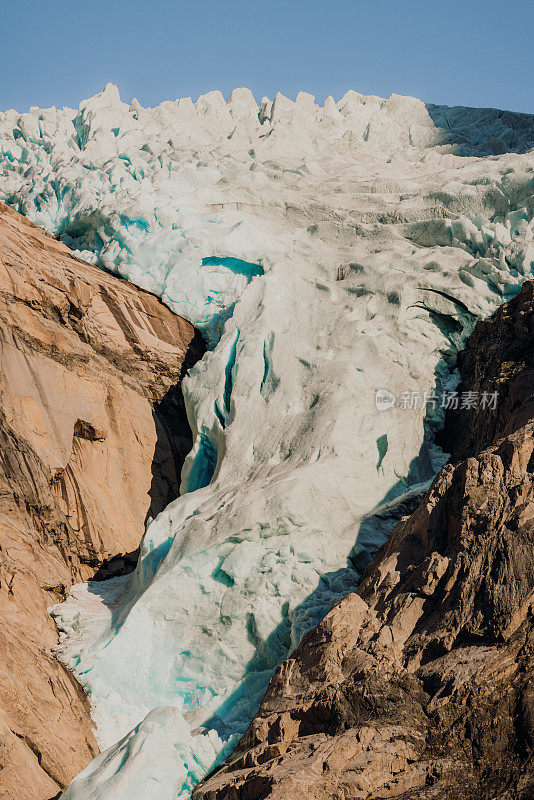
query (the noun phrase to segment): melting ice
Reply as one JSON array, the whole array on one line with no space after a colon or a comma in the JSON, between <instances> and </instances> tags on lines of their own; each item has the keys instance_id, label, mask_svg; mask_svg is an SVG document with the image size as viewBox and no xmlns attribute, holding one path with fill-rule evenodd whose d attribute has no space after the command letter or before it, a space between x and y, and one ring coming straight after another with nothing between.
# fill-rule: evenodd
<instances>
[{"instance_id":1,"label":"melting ice","mask_svg":"<svg viewBox=\"0 0 534 800\"><path fill-rule=\"evenodd\" d=\"M182 495L148 525L135 574L103 583L78 585L54 613L63 636L59 654L89 694L102 752L63 793L66 800L166 800L189 797L194 784L232 748L254 714L273 668L338 599L354 587L359 571L444 460L431 438L442 411L416 402L377 410L375 392L385 389L399 398L454 385L454 358L475 322L515 292L533 268L534 118L495 111L437 107L394 95L386 100L349 91L337 104L329 97L322 108L303 92L293 102L279 95L258 105L248 90L235 90L227 102L218 91L144 110L137 101L124 104L112 85L74 109L38 109L0 114L0 197L91 260L154 292L202 331L210 348L183 384L194 444L182 471Z\"/></svg>"}]
</instances>

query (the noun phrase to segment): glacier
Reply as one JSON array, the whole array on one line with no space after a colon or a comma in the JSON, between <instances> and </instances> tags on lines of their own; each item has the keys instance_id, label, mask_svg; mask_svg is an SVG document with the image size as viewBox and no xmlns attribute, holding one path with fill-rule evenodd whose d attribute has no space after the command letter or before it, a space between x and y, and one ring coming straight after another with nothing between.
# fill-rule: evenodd
<instances>
[{"instance_id":1,"label":"glacier","mask_svg":"<svg viewBox=\"0 0 534 800\"><path fill-rule=\"evenodd\" d=\"M307 93L257 102L247 89L234 90L227 102L218 91L153 107L122 103L117 88L112 85L74 109L37 109L0 113L0 198L67 243L80 256L151 291L203 333L208 349L182 386L194 443L182 470L181 496L148 524L135 573L107 581L74 586L66 601L51 610L62 634L58 654L87 691L102 753L64 791L64 800L186 800L197 782L229 753L255 713L273 669L336 601L355 587L363 567L447 458L432 441L444 413L439 402L423 402L456 385L455 357L476 322L518 291L534 266L534 117L488 109L444 108L392 94L387 100L350 91L338 102L329 97L321 107ZM379 410L376 395L385 389L398 401Z\"/></svg>"}]
</instances>

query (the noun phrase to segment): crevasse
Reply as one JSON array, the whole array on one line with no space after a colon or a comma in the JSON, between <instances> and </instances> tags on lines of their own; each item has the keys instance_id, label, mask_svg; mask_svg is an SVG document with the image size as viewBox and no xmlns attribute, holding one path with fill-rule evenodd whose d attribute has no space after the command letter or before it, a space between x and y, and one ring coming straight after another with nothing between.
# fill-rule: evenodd
<instances>
[{"instance_id":1,"label":"crevasse","mask_svg":"<svg viewBox=\"0 0 534 800\"><path fill-rule=\"evenodd\" d=\"M387 100L349 92L336 104L330 97L322 108L302 92L294 103L281 95L258 106L248 90L236 90L226 102L218 91L144 110L137 102L122 103L112 85L74 109L38 109L0 114L0 196L90 259L152 291L202 330L210 348L183 384L194 444L182 472L182 495L148 525L134 574L103 583L78 585L53 612L63 635L59 654L89 694L102 752L63 793L66 800L167 800L189 797L194 784L228 753L256 710L273 668L341 596L353 588L363 566L444 459L431 440L443 410L421 399L454 384L454 356L477 320L515 292L533 267L533 118L489 110L445 109L394 95ZM385 388L398 399L392 408L378 411L374 396Z\"/></svg>"}]
</instances>

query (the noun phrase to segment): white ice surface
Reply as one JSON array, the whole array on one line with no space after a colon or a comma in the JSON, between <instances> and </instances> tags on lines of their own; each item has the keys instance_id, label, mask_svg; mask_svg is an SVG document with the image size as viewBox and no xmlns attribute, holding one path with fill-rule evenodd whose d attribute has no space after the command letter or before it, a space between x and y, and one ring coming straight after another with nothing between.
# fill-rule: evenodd
<instances>
[{"instance_id":1,"label":"white ice surface","mask_svg":"<svg viewBox=\"0 0 534 800\"><path fill-rule=\"evenodd\" d=\"M452 379L453 357L476 321L516 292L533 267L534 118L489 110L429 108L419 101L394 95L387 100L350 92L336 104L330 97L321 108L305 93L294 103L280 95L258 107L248 90L236 90L226 103L218 92L149 109L121 103L116 87L111 86L75 110L38 109L0 114L0 197L89 258L160 295L171 308L201 328L211 348L185 382L184 391L195 444L182 472L182 494L147 528L136 573L114 581L77 586L54 613L62 634L60 654L89 694L101 746L109 749L78 776L63 796L68 800L165 800L189 797L193 785L225 754L252 718L273 668L357 579L357 569L382 541L410 499L441 465L442 455L430 442L440 414L424 422L422 409L376 410L375 390L428 393Z\"/></svg>"}]
</instances>

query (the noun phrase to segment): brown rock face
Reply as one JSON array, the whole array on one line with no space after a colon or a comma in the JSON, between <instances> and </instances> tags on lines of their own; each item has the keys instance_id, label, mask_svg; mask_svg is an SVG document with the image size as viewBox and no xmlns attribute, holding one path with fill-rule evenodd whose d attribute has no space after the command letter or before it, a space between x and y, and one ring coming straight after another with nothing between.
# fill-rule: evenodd
<instances>
[{"instance_id":1,"label":"brown rock face","mask_svg":"<svg viewBox=\"0 0 534 800\"><path fill-rule=\"evenodd\" d=\"M138 548L147 515L155 515L177 494L180 463L192 443L178 386L183 373L204 351L191 325L174 315L154 297L75 258L67 248L0 203L0 790L1 800L46 800L56 796L97 751L85 698L74 680L51 655L58 635L46 608L59 600L72 582L126 567L124 556Z\"/></svg>"},{"instance_id":2,"label":"brown rock face","mask_svg":"<svg viewBox=\"0 0 534 800\"><path fill-rule=\"evenodd\" d=\"M339 603L276 671L257 715L229 762L196 789L194 800L296 800L368 800L388 797L409 800L531 800L534 796L534 629L532 623L534 596L534 283L528 283L514 300L476 328L461 362L463 390L500 392L496 413L480 408L466 416L460 411L449 416L443 438L453 446L452 461L440 472L417 511L400 522L363 577L359 590Z\"/></svg>"}]
</instances>

